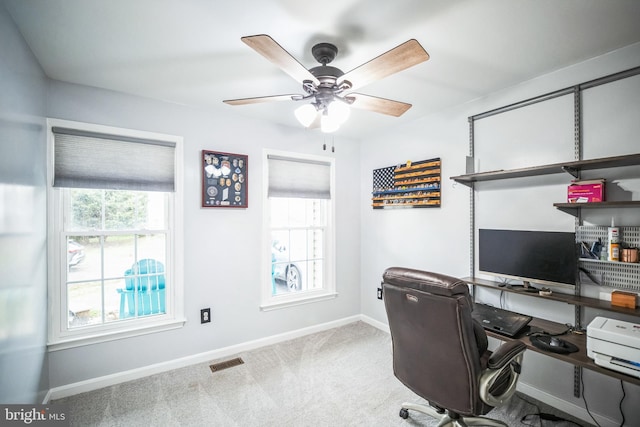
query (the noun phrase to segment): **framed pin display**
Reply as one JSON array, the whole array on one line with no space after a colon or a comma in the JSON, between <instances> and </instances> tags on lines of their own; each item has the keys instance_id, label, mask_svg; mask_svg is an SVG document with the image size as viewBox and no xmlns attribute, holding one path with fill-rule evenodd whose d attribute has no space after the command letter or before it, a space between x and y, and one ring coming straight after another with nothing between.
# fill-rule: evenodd
<instances>
[{"instance_id":1,"label":"framed pin display","mask_svg":"<svg viewBox=\"0 0 640 427\"><path fill-rule=\"evenodd\" d=\"M202 207L213 207L244 208L248 208L248 156L239 154L202 150Z\"/></svg>"},{"instance_id":2,"label":"framed pin display","mask_svg":"<svg viewBox=\"0 0 640 427\"><path fill-rule=\"evenodd\" d=\"M434 158L415 162L407 161L407 163L373 170L373 180L372 203L373 209L403 208L432 208L441 206L441 158Z\"/></svg>"}]
</instances>

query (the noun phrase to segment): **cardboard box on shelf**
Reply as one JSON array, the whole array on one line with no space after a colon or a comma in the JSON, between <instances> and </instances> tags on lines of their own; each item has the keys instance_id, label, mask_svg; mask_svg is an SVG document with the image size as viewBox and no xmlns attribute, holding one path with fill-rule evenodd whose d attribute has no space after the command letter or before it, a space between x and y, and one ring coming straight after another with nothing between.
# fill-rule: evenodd
<instances>
[{"instance_id":1,"label":"cardboard box on shelf","mask_svg":"<svg viewBox=\"0 0 640 427\"><path fill-rule=\"evenodd\" d=\"M567 197L567 201L570 203L580 203L601 202L605 201L605 179L597 179L593 180L575 180L568 186Z\"/></svg>"}]
</instances>

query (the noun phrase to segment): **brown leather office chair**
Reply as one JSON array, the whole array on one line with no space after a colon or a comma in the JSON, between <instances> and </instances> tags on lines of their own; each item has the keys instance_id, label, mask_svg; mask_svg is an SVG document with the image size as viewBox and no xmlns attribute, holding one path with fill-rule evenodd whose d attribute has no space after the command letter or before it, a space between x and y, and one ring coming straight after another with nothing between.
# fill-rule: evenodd
<instances>
[{"instance_id":1,"label":"brown leather office chair","mask_svg":"<svg viewBox=\"0 0 640 427\"><path fill-rule=\"evenodd\" d=\"M481 325L472 319L473 302L469 294L468 284L458 279L440 274L397 267L386 269L383 275L383 293L393 345L393 367L395 376L412 391L429 402L429 406L409 403L403 403L400 416L407 419L410 409L422 412L440 420L439 426L470 426L474 425L507 426L504 423L481 416L510 398L515 390L526 345L518 341L505 342L493 353L487 350L488 340L485 332Z\"/></svg>"}]
</instances>

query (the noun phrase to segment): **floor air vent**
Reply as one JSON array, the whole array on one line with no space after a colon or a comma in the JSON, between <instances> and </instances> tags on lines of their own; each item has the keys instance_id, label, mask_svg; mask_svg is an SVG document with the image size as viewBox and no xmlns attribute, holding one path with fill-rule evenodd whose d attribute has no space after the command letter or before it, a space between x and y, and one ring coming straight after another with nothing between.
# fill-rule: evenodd
<instances>
[{"instance_id":1,"label":"floor air vent","mask_svg":"<svg viewBox=\"0 0 640 427\"><path fill-rule=\"evenodd\" d=\"M229 368L244 364L244 362L240 357L221 362L210 365L210 368L213 373Z\"/></svg>"}]
</instances>

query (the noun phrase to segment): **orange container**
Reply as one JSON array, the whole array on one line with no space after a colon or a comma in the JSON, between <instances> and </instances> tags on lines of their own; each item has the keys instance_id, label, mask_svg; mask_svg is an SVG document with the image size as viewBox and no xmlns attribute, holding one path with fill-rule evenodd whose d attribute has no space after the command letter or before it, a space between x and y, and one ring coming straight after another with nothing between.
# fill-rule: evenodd
<instances>
[{"instance_id":1,"label":"orange container","mask_svg":"<svg viewBox=\"0 0 640 427\"><path fill-rule=\"evenodd\" d=\"M636 304L637 294L633 293L621 291L613 291L611 295L611 304L615 306L630 308L636 308Z\"/></svg>"}]
</instances>

